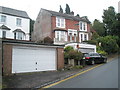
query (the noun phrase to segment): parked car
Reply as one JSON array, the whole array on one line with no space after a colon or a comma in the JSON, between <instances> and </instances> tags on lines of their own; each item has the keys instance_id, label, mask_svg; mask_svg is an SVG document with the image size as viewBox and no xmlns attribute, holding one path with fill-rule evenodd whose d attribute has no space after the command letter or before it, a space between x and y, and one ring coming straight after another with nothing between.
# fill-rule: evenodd
<instances>
[{"instance_id":1,"label":"parked car","mask_svg":"<svg viewBox=\"0 0 120 90\"><path fill-rule=\"evenodd\" d=\"M103 56L102 54L91 52L92 53L84 54L83 60L84 59L87 65L88 64L92 64L93 65L97 63L107 63L107 57Z\"/></svg>"}]
</instances>

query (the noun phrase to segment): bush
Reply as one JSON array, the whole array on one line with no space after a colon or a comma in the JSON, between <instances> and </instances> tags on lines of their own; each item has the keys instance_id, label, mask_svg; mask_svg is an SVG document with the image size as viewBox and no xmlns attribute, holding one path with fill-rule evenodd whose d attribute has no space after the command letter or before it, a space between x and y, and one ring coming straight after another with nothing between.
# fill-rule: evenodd
<instances>
[{"instance_id":1,"label":"bush","mask_svg":"<svg viewBox=\"0 0 120 90\"><path fill-rule=\"evenodd\" d=\"M96 52L106 56L107 54L107 52L100 50Z\"/></svg>"},{"instance_id":2,"label":"bush","mask_svg":"<svg viewBox=\"0 0 120 90\"><path fill-rule=\"evenodd\" d=\"M48 36L44 38L44 43L48 44L52 44L53 43L52 39Z\"/></svg>"},{"instance_id":3,"label":"bush","mask_svg":"<svg viewBox=\"0 0 120 90\"><path fill-rule=\"evenodd\" d=\"M81 65L77 65L73 67L76 69L82 69L84 67Z\"/></svg>"},{"instance_id":4,"label":"bush","mask_svg":"<svg viewBox=\"0 0 120 90\"><path fill-rule=\"evenodd\" d=\"M109 54L118 52L119 47L116 41L118 41L113 37L115 36L106 36L104 37L100 37L98 40L98 42L101 42L101 46L102 50L103 50Z\"/></svg>"},{"instance_id":5,"label":"bush","mask_svg":"<svg viewBox=\"0 0 120 90\"><path fill-rule=\"evenodd\" d=\"M76 50L72 50L68 52L68 58L71 59L77 60L81 60L83 55L82 54L82 53Z\"/></svg>"},{"instance_id":6,"label":"bush","mask_svg":"<svg viewBox=\"0 0 120 90\"><path fill-rule=\"evenodd\" d=\"M70 50L74 50L73 47L69 46L68 46L66 47L65 47L64 51L67 52L72 51Z\"/></svg>"},{"instance_id":7,"label":"bush","mask_svg":"<svg viewBox=\"0 0 120 90\"><path fill-rule=\"evenodd\" d=\"M90 44L97 45L99 43L95 40L90 40L86 41L82 41L87 43Z\"/></svg>"}]
</instances>

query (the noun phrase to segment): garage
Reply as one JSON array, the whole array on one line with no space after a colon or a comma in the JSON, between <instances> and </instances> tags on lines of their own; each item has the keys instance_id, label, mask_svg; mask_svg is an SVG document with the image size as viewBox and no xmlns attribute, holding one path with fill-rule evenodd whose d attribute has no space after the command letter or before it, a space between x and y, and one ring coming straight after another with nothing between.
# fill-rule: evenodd
<instances>
[{"instance_id":1,"label":"garage","mask_svg":"<svg viewBox=\"0 0 120 90\"><path fill-rule=\"evenodd\" d=\"M96 51L93 49L95 48L79 48L79 52L80 51L83 53L87 53Z\"/></svg>"},{"instance_id":2,"label":"garage","mask_svg":"<svg viewBox=\"0 0 120 90\"><path fill-rule=\"evenodd\" d=\"M56 70L57 68L56 53L56 48L52 48L44 47L41 48L33 47L13 46L12 51L12 73L17 73L32 72L43 71Z\"/></svg>"}]
</instances>

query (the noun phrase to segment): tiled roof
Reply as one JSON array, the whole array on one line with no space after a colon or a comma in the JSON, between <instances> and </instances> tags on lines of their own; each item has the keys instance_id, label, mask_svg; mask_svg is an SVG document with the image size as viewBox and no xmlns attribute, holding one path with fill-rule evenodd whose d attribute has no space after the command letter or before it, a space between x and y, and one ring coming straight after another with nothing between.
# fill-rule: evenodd
<instances>
[{"instance_id":1,"label":"tiled roof","mask_svg":"<svg viewBox=\"0 0 120 90\"><path fill-rule=\"evenodd\" d=\"M1 29L7 30L11 30L11 29L4 25L3 24L0 28Z\"/></svg>"},{"instance_id":2,"label":"tiled roof","mask_svg":"<svg viewBox=\"0 0 120 90\"><path fill-rule=\"evenodd\" d=\"M51 16L59 16L63 17L67 19L70 19L80 21L84 21L90 23L90 22L87 18L83 18L76 16L75 16L68 14L57 12L49 10L43 9L44 8L40 9L43 10L47 11L53 15Z\"/></svg>"},{"instance_id":3,"label":"tiled roof","mask_svg":"<svg viewBox=\"0 0 120 90\"><path fill-rule=\"evenodd\" d=\"M28 14L24 11L14 9L6 7L0 6L0 13L6 14L9 15L21 17L26 18L30 19L29 18Z\"/></svg>"}]
</instances>

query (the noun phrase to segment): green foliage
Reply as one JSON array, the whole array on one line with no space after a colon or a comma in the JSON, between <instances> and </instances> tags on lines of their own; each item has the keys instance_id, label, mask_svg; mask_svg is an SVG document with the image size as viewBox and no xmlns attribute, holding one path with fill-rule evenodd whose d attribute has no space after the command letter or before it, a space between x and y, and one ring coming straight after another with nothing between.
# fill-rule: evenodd
<instances>
[{"instance_id":1,"label":"green foliage","mask_svg":"<svg viewBox=\"0 0 120 90\"><path fill-rule=\"evenodd\" d=\"M101 46L97 46L97 52L101 54L106 56L107 54L108 53L104 51Z\"/></svg>"},{"instance_id":2,"label":"green foliage","mask_svg":"<svg viewBox=\"0 0 120 90\"><path fill-rule=\"evenodd\" d=\"M67 59L71 59L78 60L82 59L82 53L78 51L73 49L73 47L69 46L68 46L63 50L65 51L64 54L64 58Z\"/></svg>"},{"instance_id":3,"label":"green foliage","mask_svg":"<svg viewBox=\"0 0 120 90\"><path fill-rule=\"evenodd\" d=\"M115 30L115 29L116 15L114 7L110 6L109 8L108 6L108 10L104 10L102 18L103 18L103 22L105 26L106 31L106 35L113 35L113 34Z\"/></svg>"},{"instance_id":4,"label":"green foliage","mask_svg":"<svg viewBox=\"0 0 120 90\"><path fill-rule=\"evenodd\" d=\"M59 12L62 13L63 13L63 10L60 4L60 8Z\"/></svg>"},{"instance_id":5,"label":"green foliage","mask_svg":"<svg viewBox=\"0 0 120 90\"><path fill-rule=\"evenodd\" d=\"M82 69L84 67L81 65L77 65L73 67L76 69Z\"/></svg>"},{"instance_id":6,"label":"green foliage","mask_svg":"<svg viewBox=\"0 0 120 90\"><path fill-rule=\"evenodd\" d=\"M34 27L34 25L35 21L31 19L30 20L30 39L31 41L31 37Z\"/></svg>"},{"instance_id":7,"label":"green foliage","mask_svg":"<svg viewBox=\"0 0 120 90\"><path fill-rule=\"evenodd\" d=\"M97 35L104 36L105 35L105 31L104 24L99 21L100 20L95 19L93 23L93 26L92 26L94 30L99 34Z\"/></svg>"},{"instance_id":8,"label":"green foliage","mask_svg":"<svg viewBox=\"0 0 120 90\"><path fill-rule=\"evenodd\" d=\"M68 52L69 58L69 59L80 60L82 59L82 53L77 51L78 50L72 50Z\"/></svg>"},{"instance_id":9,"label":"green foliage","mask_svg":"<svg viewBox=\"0 0 120 90\"><path fill-rule=\"evenodd\" d=\"M98 45L98 44L97 40L89 40L87 41L82 41L85 42L88 44Z\"/></svg>"},{"instance_id":10,"label":"green foliage","mask_svg":"<svg viewBox=\"0 0 120 90\"><path fill-rule=\"evenodd\" d=\"M70 50L74 50L73 47L69 46L68 46L66 47L65 47L64 51L67 52L72 51Z\"/></svg>"},{"instance_id":11,"label":"green foliage","mask_svg":"<svg viewBox=\"0 0 120 90\"><path fill-rule=\"evenodd\" d=\"M68 4L66 4L66 10L65 8L66 14L70 14L71 10L70 12L70 8Z\"/></svg>"},{"instance_id":12,"label":"green foliage","mask_svg":"<svg viewBox=\"0 0 120 90\"><path fill-rule=\"evenodd\" d=\"M98 40L97 38L98 42L101 42L101 46L102 50L103 50L109 54L112 53L114 53L118 52L119 47L116 41L117 41L115 38L115 36L107 36L103 37L100 37Z\"/></svg>"},{"instance_id":13,"label":"green foliage","mask_svg":"<svg viewBox=\"0 0 120 90\"><path fill-rule=\"evenodd\" d=\"M97 33L97 32L93 32L91 39L94 40L95 40L100 37L99 36Z\"/></svg>"}]
</instances>

